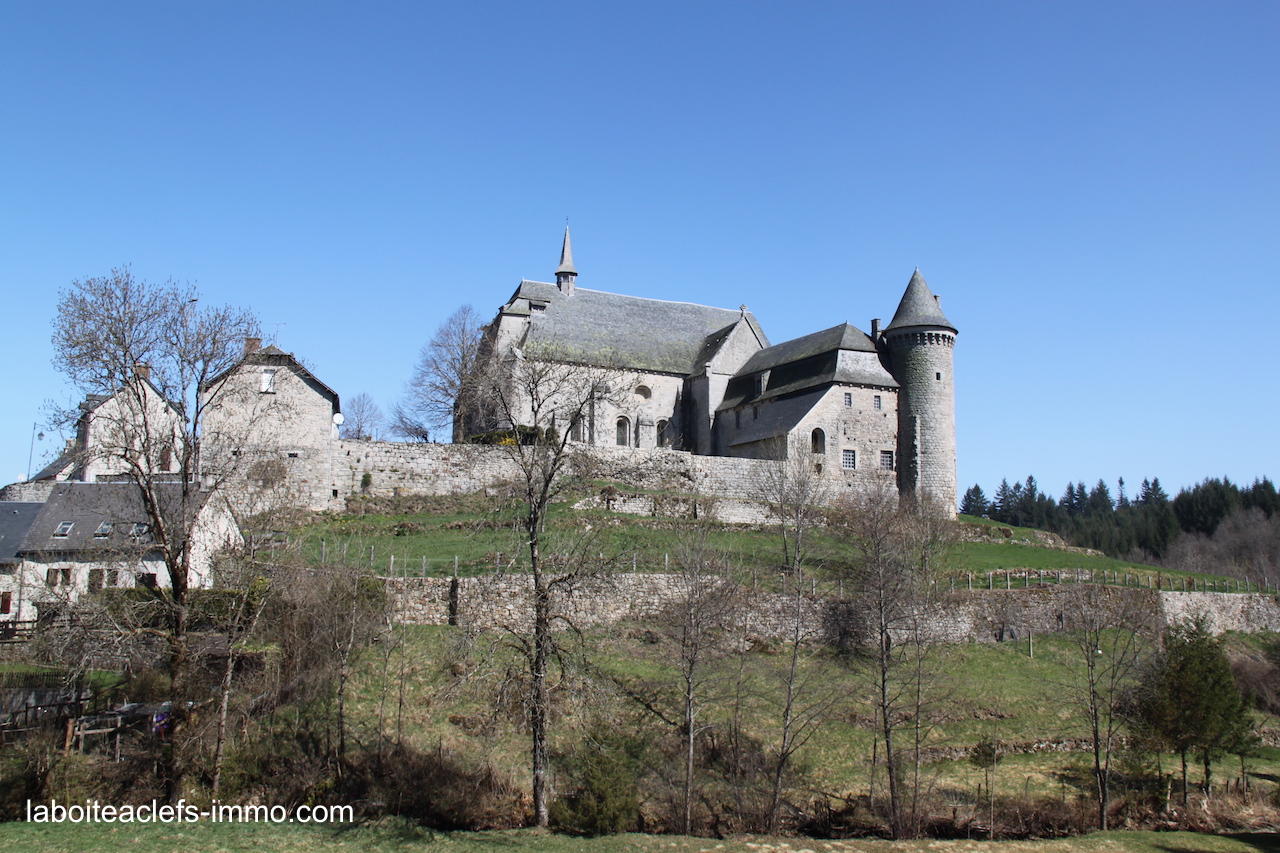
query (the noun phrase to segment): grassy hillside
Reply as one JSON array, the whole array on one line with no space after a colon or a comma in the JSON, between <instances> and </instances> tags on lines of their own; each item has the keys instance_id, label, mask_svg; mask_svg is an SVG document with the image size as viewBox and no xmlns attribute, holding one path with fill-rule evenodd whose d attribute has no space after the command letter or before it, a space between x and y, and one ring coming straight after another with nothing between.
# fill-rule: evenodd
<instances>
[{"instance_id":1,"label":"grassy hillside","mask_svg":"<svg viewBox=\"0 0 1280 853\"><path fill-rule=\"evenodd\" d=\"M327 516L287 535L291 546L300 548L308 561L371 565L381 574L442 576L457 572L465 577L496 570L519 571L528 562L516 509L504 501L479 494L353 502L354 515ZM562 545L605 555L619 568L658 572L676 561L695 529L705 528L705 522L637 516L595 509L574 511L567 502L553 506L545 531L552 550ZM1217 576L1167 571L1110 558L1035 545L1037 531L1013 528L1010 540L962 542L955 550L950 571L957 576L1021 570L1073 572L1077 569L1111 573L1148 586L1157 578L1226 583ZM710 533L710 543L741 574L771 577L784 562L780 535L770 527L724 525ZM848 552L822 528L812 532L807 563L817 577L838 576L848 565ZM967 523L992 524L984 519L961 518Z\"/></svg>"}]
</instances>

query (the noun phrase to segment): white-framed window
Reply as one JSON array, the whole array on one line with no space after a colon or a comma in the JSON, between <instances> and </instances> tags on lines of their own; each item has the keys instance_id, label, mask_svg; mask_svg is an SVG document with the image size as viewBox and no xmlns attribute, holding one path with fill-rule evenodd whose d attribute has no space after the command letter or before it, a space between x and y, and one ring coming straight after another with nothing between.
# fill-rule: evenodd
<instances>
[{"instance_id":1,"label":"white-framed window","mask_svg":"<svg viewBox=\"0 0 1280 853\"><path fill-rule=\"evenodd\" d=\"M260 389L261 393L275 393L275 387L276 369L263 369L261 375L261 380Z\"/></svg>"},{"instance_id":2,"label":"white-framed window","mask_svg":"<svg viewBox=\"0 0 1280 853\"><path fill-rule=\"evenodd\" d=\"M114 525L110 522L102 521L95 530L94 537L100 539L107 538L111 533Z\"/></svg>"},{"instance_id":3,"label":"white-framed window","mask_svg":"<svg viewBox=\"0 0 1280 853\"><path fill-rule=\"evenodd\" d=\"M842 452L842 467L845 469L856 469L856 450L850 449L844 449Z\"/></svg>"},{"instance_id":4,"label":"white-framed window","mask_svg":"<svg viewBox=\"0 0 1280 853\"><path fill-rule=\"evenodd\" d=\"M138 539L146 535L149 531L149 527L148 523L136 522L132 524L130 535L133 539Z\"/></svg>"},{"instance_id":5,"label":"white-framed window","mask_svg":"<svg viewBox=\"0 0 1280 853\"><path fill-rule=\"evenodd\" d=\"M873 410L882 410L882 399L880 395L875 395L873 398Z\"/></svg>"},{"instance_id":6,"label":"white-framed window","mask_svg":"<svg viewBox=\"0 0 1280 853\"><path fill-rule=\"evenodd\" d=\"M890 471L894 471L894 451L888 450L882 450L880 453L880 466L881 470Z\"/></svg>"},{"instance_id":7,"label":"white-framed window","mask_svg":"<svg viewBox=\"0 0 1280 853\"><path fill-rule=\"evenodd\" d=\"M847 392L843 394L843 401L845 407L852 407L852 393Z\"/></svg>"},{"instance_id":8,"label":"white-framed window","mask_svg":"<svg viewBox=\"0 0 1280 853\"><path fill-rule=\"evenodd\" d=\"M53 534L52 533L53 538L67 538L74 526L74 522L70 521L62 521L57 526Z\"/></svg>"}]
</instances>

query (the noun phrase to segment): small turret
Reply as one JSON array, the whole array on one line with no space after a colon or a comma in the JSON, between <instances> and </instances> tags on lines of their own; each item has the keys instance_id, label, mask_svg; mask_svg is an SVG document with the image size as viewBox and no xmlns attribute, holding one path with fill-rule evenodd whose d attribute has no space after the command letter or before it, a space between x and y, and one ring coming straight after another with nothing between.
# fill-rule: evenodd
<instances>
[{"instance_id":1,"label":"small turret","mask_svg":"<svg viewBox=\"0 0 1280 853\"><path fill-rule=\"evenodd\" d=\"M889 351L891 372L901 387L898 410L898 485L901 494L921 498L928 496L954 514L957 488L953 353L957 331L941 310L939 301L916 268L893 318L883 332Z\"/></svg>"},{"instance_id":2,"label":"small turret","mask_svg":"<svg viewBox=\"0 0 1280 853\"><path fill-rule=\"evenodd\" d=\"M566 225L559 267L555 270L557 288L567 296L572 296L574 289L577 272L573 264L569 227Z\"/></svg>"}]
</instances>

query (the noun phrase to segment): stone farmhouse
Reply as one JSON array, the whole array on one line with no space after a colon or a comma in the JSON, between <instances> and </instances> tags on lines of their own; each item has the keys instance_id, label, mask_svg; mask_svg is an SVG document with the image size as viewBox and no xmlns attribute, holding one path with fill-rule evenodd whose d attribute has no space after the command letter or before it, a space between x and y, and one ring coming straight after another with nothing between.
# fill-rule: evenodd
<instances>
[{"instance_id":1,"label":"stone farmhouse","mask_svg":"<svg viewBox=\"0 0 1280 853\"><path fill-rule=\"evenodd\" d=\"M763 459L804 453L817 470L853 489L878 479L893 478L902 493L953 501L956 493L953 351L957 331L916 269L888 326L873 318L869 335L847 323L772 346L755 316L744 306L734 310L614 294L579 287L567 227L554 283L523 280L487 328L483 345L486 358L505 366L529 354L550 353L555 360L620 368L633 383L632 394L592 408L585 423L573 423L571 439L589 444L645 449L670 448L704 456ZM466 433L516 426L493 419L467 426Z\"/></svg>"},{"instance_id":2,"label":"stone farmhouse","mask_svg":"<svg viewBox=\"0 0 1280 853\"><path fill-rule=\"evenodd\" d=\"M36 619L42 610L102 589L168 585L168 576L137 487L129 482L101 480L95 482L65 481L53 483L44 502L0 501L0 622ZM190 546L191 586L208 587L212 580L214 557L223 549L237 547L243 539L226 503L196 492L193 499L183 508L180 483L163 483L157 491L162 518L179 518L184 511L195 515Z\"/></svg>"}]
</instances>

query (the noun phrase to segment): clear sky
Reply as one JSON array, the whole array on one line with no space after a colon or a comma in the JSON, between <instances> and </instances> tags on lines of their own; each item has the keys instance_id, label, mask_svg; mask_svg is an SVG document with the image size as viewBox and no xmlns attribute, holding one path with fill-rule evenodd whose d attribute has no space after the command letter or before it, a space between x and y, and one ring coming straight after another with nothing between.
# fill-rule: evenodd
<instances>
[{"instance_id":1,"label":"clear sky","mask_svg":"<svg viewBox=\"0 0 1280 853\"><path fill-rule=\"evenodd\" d=\"M281 347L306 359L345 399L367 391L386 409L408 379L420 345L463 302L490 316L523 278L552 279L566 216L571 220L580 287L753 310L774 343L847 321L866 331L873 317L888 320L917 265L959 330L956 359L959 483L986 488L1032 473L1056 497L1069 481L1159 476L1170 492L1210 476L1280 476L1277 317L1280 313L1280 4L1273 2L749 3L0 3L0 280L6 330L0 375L0 482L23 478L41 401L75 396L51 367L50 321L60 287L128 263L137 277L196 281L206 301L252 306Z\"/></svg>"}]
</instances>

